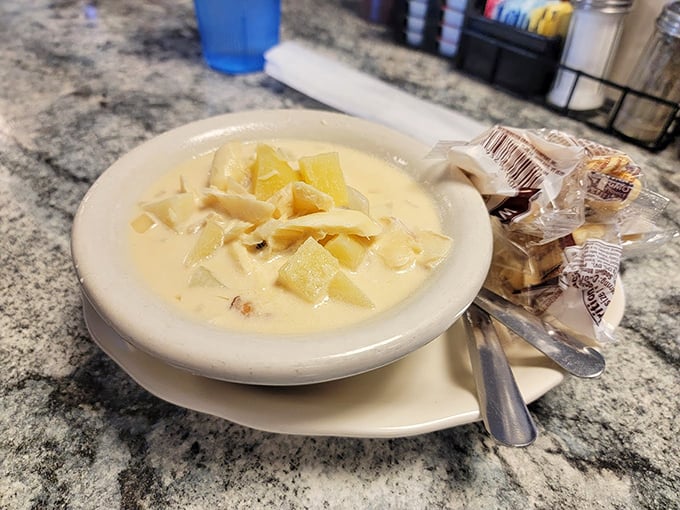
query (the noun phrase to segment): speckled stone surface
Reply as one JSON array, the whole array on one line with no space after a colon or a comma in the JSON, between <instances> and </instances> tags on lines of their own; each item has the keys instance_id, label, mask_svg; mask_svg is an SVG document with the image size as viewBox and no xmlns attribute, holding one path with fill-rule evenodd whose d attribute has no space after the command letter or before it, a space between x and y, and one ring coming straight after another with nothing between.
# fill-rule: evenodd
<instances>
[{"instance_id":1,"label":"speckled stone surface","mask_svg":"<svg viewBox=\"0 0 680 510\"><path fill-rule=\"evenodd\" d=\"M540 429L540 439L529 449L512 449L495 445L479 423L407 438L363 439L279 435L253 430L166 403L145 391L93 344L83 322L77 281L70 260L69 239L72 218L82 196L98 175L126 151L164 130L215 114L257 108L324 107L261 73L232 77L213 72L202 63L192 4L187 0L134 1L26 0L0 3L0 423L0 509L97 508L377 508L680 509L680 323L680 242L670 243L621 267L628 303L616 343L604 347L609 367L600 379L586 382L570 378L530 406ZM356 1L283 0L282 39L301 39L320 51L430 101L456 109L479 121L528 127L551 126L623 147L643 166L650 186L673 199L664 219L677 227L680 216L680 165L675 147L657 155L624 145L585 126L513 98L452 71L447 61L394 44L389 31L358 18Z\"/></svg>"}]
</instances>

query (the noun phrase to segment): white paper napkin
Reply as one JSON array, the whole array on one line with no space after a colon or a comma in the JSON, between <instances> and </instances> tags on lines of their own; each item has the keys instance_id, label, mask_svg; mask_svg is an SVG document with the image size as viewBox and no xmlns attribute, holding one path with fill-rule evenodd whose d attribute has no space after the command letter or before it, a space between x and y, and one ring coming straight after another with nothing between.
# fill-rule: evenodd
<instances>
[{"instance_id":1,"label":"white paper napkin","mask_svg":"<svg viewBox=\"0 0 680 510\"><path fill-rule=\"evenodd\" d=\"M345 113L380 123L414 137L432 146L440 140L468 140L484 131L487 126L456 112L415 97L373 77L311 50L296 42L288 41L275 46L265 54L265 72L275 79L325 104Z\"/></svg>"}]
</instances>

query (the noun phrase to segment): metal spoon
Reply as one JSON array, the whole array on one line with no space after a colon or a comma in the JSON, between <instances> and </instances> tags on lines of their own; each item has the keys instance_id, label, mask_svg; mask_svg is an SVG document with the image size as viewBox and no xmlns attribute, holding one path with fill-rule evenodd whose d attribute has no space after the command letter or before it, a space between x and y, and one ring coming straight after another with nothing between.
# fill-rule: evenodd
<instances>
[{"instance_id":1,"label":"metal spoon","mask_svg":"<svg viewBox=\"0 0 680 510\"><path fill-rule=\"evenodd\" d=\"M491 319L487 313L474 304L469 307L464 316L464 322L467 334L467 344L475 381L482 419L487 430L493 438L504 445L520 447L527 446L533 443L537 436L537 430L517 385Z\"/></svg>"},{"instance_id":2,"label":"metal spoon","mask_svg":"<svg viewBox=\"0 0 680 510\"><path fill-rule=\"evenodd\" d=\"M484 288L483 288L473 302L518 335L568 372L576 376L584 378L593 378L602 374L605 368L605 359L599 351L563 331L559 330L523 308Z\"/></svg>"}]
</instances>

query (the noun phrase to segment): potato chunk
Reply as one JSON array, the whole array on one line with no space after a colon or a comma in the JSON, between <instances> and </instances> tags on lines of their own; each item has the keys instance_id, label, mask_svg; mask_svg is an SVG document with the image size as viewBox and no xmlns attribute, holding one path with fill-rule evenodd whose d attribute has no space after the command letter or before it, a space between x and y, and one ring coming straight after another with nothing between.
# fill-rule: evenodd
<instances>
[{"instance_id":1,"label":"potato chunk","mask_svg":"<svg viewBox=\"0 0 680 510\"><path fill-rule=\"evenodd\" d=\"M208 185L223 191L227 191L230 187L229 183L230 179L234 181L246 189L250 189L250 173L246 158L244 157L242 144L239 142L228 142L217 149L213 157L209 173L209 178Z\"/></svg>"},{"instance_id":2,"label":"potato chunk","mask_svg":"<svg viewBox=\"0 0 680 510\"><path fill-rule=\"evenodd\" d=\"M189 192L179 193L170 197L143 205L144 210L151 213L163 223L176 231L182 223L186 222L197 209L194 193Z\"/></svg>"},{"instance_id":3,"label":"potato chunk","mask_svg":"<svg viewBox=\"0 0 680 510\"><path fill-rule=\"evenodd\" d=\"M184 262L186 266L191 266L213 255L222 244L224 239L224 232L221 226L216 221L208 220L201 230L197 241L186 257Z\"/></svg>"},{"instance_id":4,"label":"potato chunk","mask_svg":"<svg viewBox=\"0 0 680 510\"><path fill-rule=\"evenodd\" d=\"M297 172L283 159L278 156L274 148L265 144L259 144L256 150L256 159L252 171L252 179L254 184L253 191L256 197L260 200L267 200L278 191L291 182L299 180Z\"/></svg>"},{"instance_id":5,"label":"potato chunk","mask_svg":"<svg viewBox=\"0 0 680 510\"><path fill-rule=\"evenodd\" d=\"M370 299L346 274L341 271L339 271L333 278L330 283L328 291L329 297L343 301L352 304L368 308L373 308L374 304Z\"/></svg>"},{"instance_id":6,"label":"potato chunk","mask_svg":"<svg viewBox=\"0 0 680 510\"><path fill-rule=\"evenodd\" d=\"M299 160L300 170L303 180L309 184L333 197L336 206L341 207L347 206L349 202L349 197L345 180L340 164L339 154L336 152L331 152L312 156L304 157Z\"/></svg>"},{"instance_id":7,"label":"potato chunk","mask_svg":"<svg viewBox=\"0 0 680 510\"><path fill-rule=\"evenodd\" d=\"M305 241L279 270L278 278L280 283L300 297L312 303L317 303L327 296L331 281L339 271L339 261L314 239L310 237Z\"/></svg>"},{"instance_id":8,"label":"potato chunk","mask_svg":"<svg viewBox=\"0 0 680 510\"><path fill-rule=\"evenodd\" d=\"M325 248L345 266L352 270L356 270L361 263L366 253L367 249L359 240L352 236L344 234L339 234L325 244Z\"/></svg>"},{"instance_id":9,"label":"potato chunk","mask_svg":"<svg viewBox=\"0 0 680 510\"><path fill-rule=\"evenodd\" d=\"M330 211L334 206L334 199L328 194L304 182L292 182L292 188L293 206L294 214L299 216L322 211Z\"/></svg>"},{"instance_id":10,"label":"potato chunk","mask_svg":"<svg viewBox=\"0 0 680 510\"><path fill-rule=\"evenodd\" d=\"M154 220L146 213L142 213L132 220L130 224L134 230L138 233L144 233L154 226L155 224Z\"/></svg>"}]
</instances>

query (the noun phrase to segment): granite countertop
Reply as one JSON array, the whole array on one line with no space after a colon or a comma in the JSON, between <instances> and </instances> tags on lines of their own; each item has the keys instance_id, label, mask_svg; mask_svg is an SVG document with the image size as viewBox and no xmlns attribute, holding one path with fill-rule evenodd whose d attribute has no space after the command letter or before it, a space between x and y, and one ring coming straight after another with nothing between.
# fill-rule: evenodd
<instances>
[{"instance_id":1,"label":"granite countertop","mask_svg":"<svg viewBox=\"0 0 680 510\"><path fill-rule=\"evenodd\" d=\"M78 286L70 258L69 239L74 212L88 187L111 163L138 144L172 127L217 114L259 108L326 108L262 73L231 77L210 70L202 62L192 3L188 0L135 1L29 0L0 3L0 424L0 508L460 508L661 509L680 508L680 372L680 243L672 242L622 264L621 276L628 299L617 342L604 346L608 367L602 378L587 382L570 378L529 406L541 433L535 445L521 450L497 445L479 422L421 435L388 439L296 436L262 432L166 403L140 387L93 343L84 324ZM447 60L395 44L387 28L365 22L357 14L357 3L349 0L283 0L282 40L298 39L329 56L397 86L418 97L457 110L478 121L528 127L555 127L623 148L644 168L649 186L672 199L664 218L677 228L680 215L680 163L674 146L657 155L638 149L456 73Z\"/></svg>"}]
</instances>

